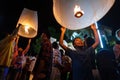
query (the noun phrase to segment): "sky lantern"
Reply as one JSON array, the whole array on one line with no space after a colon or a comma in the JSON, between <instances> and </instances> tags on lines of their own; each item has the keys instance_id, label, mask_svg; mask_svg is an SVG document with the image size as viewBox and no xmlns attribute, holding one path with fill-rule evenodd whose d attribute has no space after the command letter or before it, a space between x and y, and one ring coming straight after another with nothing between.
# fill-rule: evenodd
<instances>
[{"instance_id":1,"label":"sky lantern","mask_svg":"<svg viewBox=\"0 0 120 80\"><path fill-rule=\"evenodd\" d=\"M115 1L116 0L53 0L53 13L55 18L60 25L72 30L82 29L83 28L87 27L96 22L106 15L109 10L110 10L113 5Z\"/></svg>"},{"instance_id":2,"label":"sky lantern","mask_svg":"<svg viewBox=\"0 0 120 80\"><path fill-rule=\"evenodd\" d=\"M38 27L38 20L37 11L32 10L25 8L24 8L22 12L18 21L17 25L21 24L21 26L18 33L20 36L28 38L33 38L37 35Z\"/></svg>"},{"instance_id":3,"label":"sky lantern","mask_svg":"<svg viewBox=\"0 0 120 80\"><path fill-rule=\"evenodd\" d=\"M118 41L119 40L120 42L120 29L118 29L117 31L116 29L115 35Z\"/></svg>"}]
</instances>

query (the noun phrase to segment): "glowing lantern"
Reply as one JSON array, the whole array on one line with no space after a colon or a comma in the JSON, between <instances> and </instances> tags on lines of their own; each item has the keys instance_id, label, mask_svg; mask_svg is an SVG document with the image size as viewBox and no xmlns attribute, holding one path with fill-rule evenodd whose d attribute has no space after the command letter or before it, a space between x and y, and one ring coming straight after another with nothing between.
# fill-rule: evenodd
<instances>
[{"instance_id":1,"label":"glowing lantern","mask_svg":"<svg viewBox=\"0 0 120 80\"><path fill-rule=\"evenodd\" d=\"M118 41L119 40L120 42L120 29L118 29L115 33L115 35Z\"/></svg>"},{"instance_id":2,"label":"glowing lantern","mask_svg":"<svg viewBox=\"0 0 120 80\"><path fill-rule=\"evenodd\" d=\"M32 10L25 8L24 8L22 12L18 22L17 25L20 24L21 24L21 26L18 33L19 35L27 38L34 38L37 34L38 26L38 22L37 11Z\"/></svg>"},{"instance_id":3,"label":"glowing lantern","mask_svg":"<svg viewBox=\"0 0 120 80\"><path fill-rule=\"evenodd\" d=\"M89 26L95 22L96 22L102 18L110 9L113 5L115 1L116 0L53 0L53 13L55 18L60 25L72 30L75 30L84 28Z\"/></svg>"}]
</instances>

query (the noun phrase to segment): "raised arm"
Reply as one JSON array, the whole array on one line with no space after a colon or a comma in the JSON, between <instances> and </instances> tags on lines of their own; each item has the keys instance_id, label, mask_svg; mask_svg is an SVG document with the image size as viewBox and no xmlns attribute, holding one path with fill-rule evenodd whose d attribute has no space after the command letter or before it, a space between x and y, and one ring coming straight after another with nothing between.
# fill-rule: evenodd
<instances>
[{"instance_id":1,"label":"raised arm","mask_svg":"<svg viewBox=\"0 0 120 80\"><path fill-rule=\"evenodd\" d=\"M22 54L26 54L28 51L30 47L31 40L30 38L26 47L22 53Z\"/></svg>"},{"instance_id":2,"label":"raised arm","mask_svg":"<svg viewBox=\"0 0 120 80\"><path fill-rule=\"evenodd\" d=\"M15 41L14 52L17 52L18 50L18 46L19 36L18 34Z\"/></svg>"},{"instance_id":3,"label":"raised arm","mask_svg":"<svg viewBox=\"0 0 120 80\"><path fill-rule=\"evenodd\" d=\"M93 24L92 23L91 28L93 31L95 39L95 43L91 46L95 49L98 45L99 43L99 38L97 30L95 24Z\"/></svg>"},{"instance_id":4,"label":"raised arm","mask_svg":"<svg viewBox=\"0 0 120 80\"><path fill-rule=\"evenodd\" d=\"M68 48L66 45L64 45L63 41L66 29L65 27L61 27L61 33L59 41L60 46L65 50Z\"/></svg>"},{"instance_id":5,"label":"raised arm","mask_svg":"<svg viewBox=\"0 0 120 80\"><path fill-rule=\"evenodd\" d=\"M17 28L14 29L12 34L11 35L12 39L13 38L17 37L19 29L21 25L20 23Z\"/></svg>"}]
</instances>

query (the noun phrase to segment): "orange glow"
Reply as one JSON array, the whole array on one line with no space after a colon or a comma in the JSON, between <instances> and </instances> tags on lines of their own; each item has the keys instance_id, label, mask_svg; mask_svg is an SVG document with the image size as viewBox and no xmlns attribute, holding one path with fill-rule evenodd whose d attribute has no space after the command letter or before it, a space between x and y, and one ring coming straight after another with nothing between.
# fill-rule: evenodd
<instances>
[{"instance_id":1,"label":"orange glow","mask_svg":"<svg viewBox=\"0 0 120 80\"><path fill-rule=\"evenodd\" d=\"M75 4L74 13L75 17L79 18L85 13L81 10L80 6L76 5Z\"/></svg>"},{"instance_id":2,"label":"orange glow","mask_svg":"<svg viewBox=\"0 0 120 80\"><path fill-rule=\"evenodd\" d=\"M25 33L28 34L29 34L28 28L29 29L30 28L27 24L25 27Z\"/></svg>"}]
</instances>

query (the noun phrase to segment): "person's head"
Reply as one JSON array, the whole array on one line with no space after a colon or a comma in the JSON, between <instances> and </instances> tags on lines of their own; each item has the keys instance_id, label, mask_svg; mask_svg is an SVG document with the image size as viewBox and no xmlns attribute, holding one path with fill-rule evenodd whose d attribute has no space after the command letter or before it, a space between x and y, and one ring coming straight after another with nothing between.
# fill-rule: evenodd
<instances>
[{"instance_id":1,"label":"person's head","mask_svg":"<svg viewBox=\"0 0 120 80\"><path fill-rule=\"evenodd\" d=\"M95 42L95 41L92 37L88 37L87 39L86 37L85 43L86 47L88 47L92 46Z\"/></svg>"},{"instance_id":2,"label":"person's head","mask_svg":"<svg viewBox=\"0 0 120 80\"><path fill-rule=\"evenodd\" d=\"M59 47L57 42L53 42L52 45L53 48L58 49Z\"/></svg>"},{"instance_id":3,"label":"person's head","mask_svg":"<svg viewBox=\"0 0 120 80\"><path fill-rule=\"evenodd\" d=\"M73 41L73 46L76 47L83 47L84 45L83 40L77 37L77 39L76 37Z\"/></svg>"},{"instance_id":4,"label":"person's head","mask_svg":"<svg viewBox=\"0 0 120 80\"><path fill-rule=\"evenodd\" d=\"M22 50L22 48L18 48L18 55L22 55L23 48Z\"/></svg>"},{"instance_id":5,"label":"person's head","mask_svg":"<svg viewBox=\"0 0 120 80\"><path fill-rule=\"evenodd\" d=\"M60 49L61 54L63 57L64 53L63 49Z\"/></svg>"}]
</instances>

